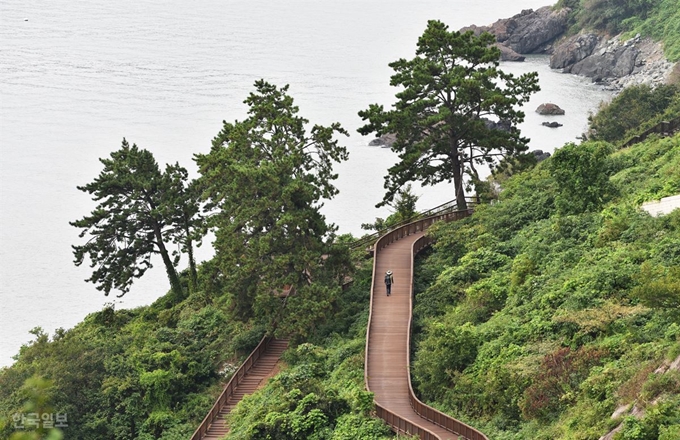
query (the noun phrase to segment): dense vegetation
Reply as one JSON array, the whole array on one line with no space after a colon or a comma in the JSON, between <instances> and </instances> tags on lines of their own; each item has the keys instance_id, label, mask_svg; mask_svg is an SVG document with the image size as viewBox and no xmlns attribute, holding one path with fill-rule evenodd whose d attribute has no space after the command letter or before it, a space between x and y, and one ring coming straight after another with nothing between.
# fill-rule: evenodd
<instances>
[{"instance_id":1,"label":"dense vegetation","mask_svg":"<svg viewBox=\"0 0 680 440\"><path fill-rule=\"evenodd\" d=\"M14 431L11 416L35 407L34 383L48 377L49 381L39 390L40 399L47 400L41 412L67 413L69 426L62 430L67 439L143 439L186 440L206 414L229 376L260 339L265 329L238 320L228 302L228 295L208 300L200 291L175 306L163 298L151 306L133 310L114 310L112 306L90 315L79 325L69 331L58 331L51 339L39 330L35 330L35 341L23 348L17 362L0 373L0 412L3 417L0 438L7 438ZM290 432L290 438L323 438L346 439L384 437L389 431L381 422L369 417L373 396L363 390L363 352L371 271L368 265L357 276L355 284L334 303L332 319L317 329L314 338L290 351L286 358L289 368L268 388L244 401L233 424L235 438L260 438L264 432Z\"/></svg>"},{"instance_id":2,"label":"dense vegetation","mask_svg":"<svg viewBox=\"0 0 680 440\"><path fill-rule=\"evenodd\" d=\"M246 397L230 417L231 432L228 439L262 439L266 438L286 440L309 439L347 440L362 439L380 440L391 436L389 428L380 420L370 417L373 410L373 394L364 390L364 353L372 264L365 264L356 274L354 284L340 297L336 315L318 330L311 339L284 354L284 359L288 364L288 369L271 381L261 392Z\"/></svg>"},{"instance_id":3,"label":"dense vegetation","mask_svg":"<svg viewBox=\"0 0 680 440\"><path fill-rule=\"evenodd\" d=\"M665 56L672 61L680 61L680 9L676 0L561 0L557 3L558 7L564 6L572 9L571 15L572 31L576 32L582 29L601 31L614 35L622 33L632 36L638 33L664 43Z\"/></svg>"},{"instance_id":4,"label":"dense vegetation","mask_svg":"<svg viewBox=\"0 0 680 440\"><path fill-rule=\"evenodd\" d=\"M615 439L671 439L680 436L680 371L662 372L680 353L680 210L655 219L638 208L642 202L680 193L680 133L668 139L652 138L623 150L604 142L589 141L580 145L567 145L532 170L504 181L499 203L480 207L471 219L435 227L432 232L438 239L433 251L420 262L415 312L418 335L412 372L418 390L427 401L476 425L496 439L553 438L596 439L623 421L623 428ZM640 420L625 413L611 419L616 408L634 406L647 414ZM637 104L623 95L611 104L621 109Z\"/></svg>"},{"instance_id":5,"label":"dense vegetation","mask_svg":"<svg viewBox=\"0 0 680 440\"><path fill-rule=\"evenodd\" d=\"M662 121L669 121L680 116L680 85L663 85L653 89L646 85L628 87L619 96L610 103L603 105L597 113L589 117L590 127L588 137L593 140L602 140L614 143L620 143Z\"/></svg>"}]
</instances>

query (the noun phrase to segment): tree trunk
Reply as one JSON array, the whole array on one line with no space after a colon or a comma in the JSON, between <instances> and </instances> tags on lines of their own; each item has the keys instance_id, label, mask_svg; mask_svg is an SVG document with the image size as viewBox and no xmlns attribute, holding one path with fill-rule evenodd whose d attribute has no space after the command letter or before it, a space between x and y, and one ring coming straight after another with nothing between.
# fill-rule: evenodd
<instances>
[{"instance_id":1,"label":"tree trunk","mask_svg":"<svg viewBox=\"0 0 680 440\"><path fill-rule=\"evenodd\" d=\"M164 263L173 294L173 295L178 303L184 296L183 291L179 277L163 241L160 226L154 222L153 228L160 254Z\"/></svg>"},{"instance_id":2,"label":"tree trunk","mask_svg":"<svg viewBox=\"0 0 680 440\"><path fill-rule=\"evenodd\" d=\"M452 145L452 156L454 180L454 184L455 196L458 210L467 210L467 205L465 197L463 182L463 178L462 165L458 151L456 147Z\"/></svg>"},{"instance_id":3,"label":"tree trunk","mask_svg":"<svg viewBox=\"0 0 680 440\"><path fill-rule=\"evenodd\" d=\"M187 241L186 246L189 262L189 290L191 294L197 290L197 272L195 260L193 252L193 241L191 238L188 226L185 231Z\"/></svg>"}]
</instances>

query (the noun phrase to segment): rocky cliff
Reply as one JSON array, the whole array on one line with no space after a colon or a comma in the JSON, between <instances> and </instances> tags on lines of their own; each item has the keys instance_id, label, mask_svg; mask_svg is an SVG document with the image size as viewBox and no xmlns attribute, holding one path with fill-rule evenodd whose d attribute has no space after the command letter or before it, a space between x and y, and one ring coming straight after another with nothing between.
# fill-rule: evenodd
<instances>
[{"instance_id":1,"label":"rocky cliff","mask_svg":"<svg viewBox=\"0 0 680 440\"><path fill-rule=\"evenodd\" d=\"M496 37L502 61L524 61L524 54L551 54L550 65L552 69L560 69L564 72L588 77L613 89L620 89L632 84L649 84L654 86L668 81L673 65L664 58L661 45L648 39L635 38L623 41L618 37L610 37L586 32L567 37L563 34L567 31L569 8L554 10L550 7L545 7L535 10L526 10L510 18L499 20L488 26L471 25L460 30L471 31L478 35L488 31Z\"/></svg>"},{"instance_id":2,"label":"rocky cliff","mask_svg":"<svg viewBox=\"0 0 680 440\"><path fill-rule=\"evenodd\" d=\"M488 32L494 35L502 48L502 53L509 54L513 52L517 54L552 53L552 42L566 31L569 10L565 8L555 11L550 7L544 7L535 11L530 9L526 10L510 18L499 20L489 26L478 26L474 25L460 29L462 32L472 30L477 36L483 32Z\"/></svg>"},{"instance_id":3,"label":"rocky cliff","mask_svg":"<svg viewBox=\"0 0 680 440\"><path fill-rule=\"evenodd\" d=\"M550 67L567 72L592 78L596 82L600 82L617 89L633 84L648 84L654 86L667 82L674 65L665 59L661 46L649 39L642 39L638 36L632 39L624 41L617 37L607 39L591 33L583 33L563 40L555 49L550 61Z\"/></svg>"}]
</instances>

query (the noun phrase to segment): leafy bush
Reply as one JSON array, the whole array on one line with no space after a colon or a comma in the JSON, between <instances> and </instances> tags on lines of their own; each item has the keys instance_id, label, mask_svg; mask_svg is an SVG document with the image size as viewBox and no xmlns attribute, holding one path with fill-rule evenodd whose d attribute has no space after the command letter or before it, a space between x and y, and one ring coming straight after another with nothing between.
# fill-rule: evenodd
<instances>
[{"instance_id":1,"label":"leafy bush","mask_svg":"<svg viewBox=\"0 0 680 440\"><path fill-rule=\"evenodd\" d=\"M590 139L611 142L617 142L625 140L630 137L629 131L640 127L644 128L659 122L658 116L672 117L673 113L677 116L680 106L680 87L673 85L662 85L653 89L647 85L637 85L626 88L610 102L602 105L596 115L589 116L590 130L588 135ZM667 110L671 111L667 114Z\"/></svg>"},{"instance_id":2,"label":"leafy bush","mask_svg":"<svg viewBox=\"0 0 680 440\"><path fill-rule=\"evenodd\" d=\"M476 357L479 340L476 329L469 323L459 326L449 325L445 322L435 322L429 326L425 338L420 342L414 364L414 372L413 377L419 389L427 399L441 397L446 385L450 386L455 372L460 372L468 365L472 363Z\"/></svg>"},{"instance_id":3,"label":"leafy bush","mask_svg":"<svg viewBox=\"0 0 680 440\"><path fill-rule=\"evenodd\" d=\"M578 214L596 210L612 197L613 188L609 182L609 175L611 171L611 162L608 157L614 148L609 144L588 142L580 145L568 144L555 152L551 159L549 168L557 183L558 193L556 200L557 212L565 214Z\"/></svg>"},{"instance_id":4,"label":"leafy bush","mask_svg":"<svg viewBox=\"0 0 680 440\"><path fill-rule=\"evenodd\" d=\"M639 298L642 303L652 308L670 312L676 319L680 319L680 266L665 269L661 267L653 267L649 263L645 263L640 268L640 272L638 278L640 284L633 289L632 294L633 298Z\"/></svg>"},{"instance_id":5,"label":"leafy bush","mask_svg":"<svg viewBox=\"0 0 680 440\"><path fill-rule=\"evenodd\" d=\"M575 394L582 380L588 376L590 368L599 363L606 353L597 349L582 349L573 352L566 346L546 356L542 363L540 372L531 385L524 392L524 397L520 404L523 416L529 419L536 418L543 420L549 420L558 416L561 410L574 403Z\"/></svg>"},{"instance_id":6,"label":"leafy bush","mask_svg":"<svg viewBox=\"0 0 680 440\"><path fill-rule=\"evenodd\" d=\"M243 399L230 415L230 428L229 439L248 439L271 438L292 440L301 438L318 439L340 439L357 438L384 439L390 430L381 422L370 417L373 406L373 394L364 390L361 366L363 362L362 344L335 338L328 342L328 348L306 343L288 351L285 357L290 367L270 381L262 390Z\"/></svg>"}]
</instances>

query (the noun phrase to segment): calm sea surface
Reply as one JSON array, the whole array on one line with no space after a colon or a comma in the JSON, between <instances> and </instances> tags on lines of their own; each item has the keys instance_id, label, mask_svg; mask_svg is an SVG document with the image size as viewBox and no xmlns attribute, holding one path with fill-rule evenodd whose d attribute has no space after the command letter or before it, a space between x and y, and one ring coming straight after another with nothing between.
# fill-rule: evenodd
<instances>
[{"instance_id":1,"label":"calm sea surface","mask_svg":"<svg viewBox=\"0 0 680 440\"><path fill-rule=\"evenodd\" d=\"M123 137L153 152L161 164L178 161L194 172L193 153L209 151L211 138L221 129L221 121L245 118L244 100L256 79L263 78L278 85L288 84L303 116L315 123L339 122L353 134L344 141L350 151L350 160L338 168L340 194L323 208L327 218L345 232L360 233L360 224L389 213L373 207L382 197L382 176L395 157L389 150L365 146L369 140L355 133L361 122L356 112L375 102L390 105L395 91L389 87L389 61L413 56L416 42L428 19L440 19L456 29L469 24L486 24L529 8L545 6L549 0L411 1L380 0L260 1L37 0L33 1L3 0L0 6L0 366L9 364L21 345L32 339L28 331L36 325L51 333L58 327L70 328L114 298L107 298L84 280L90 275L87 268L72 265L71 244L78 243L77 230L67 223L90 212L94 204L74 187L90 182L100 171L99 159L119 147ZM542 90L526 108L527 118L523 128L533 148L551 151L584 132L587 114L609 96L583 80L549 71L546 57L534 57L523 63L505 65L506 70L518 73L539 71ZM169 288L160 262L116 306L134 307L151 303ZM542 102L555 102L566 110L560 130L542 127L534 109ZM452 199L450 186L418 190L421 209ZM201 250L204 260L212 254L208 243Z\"/></svg>"}]
</instances>

